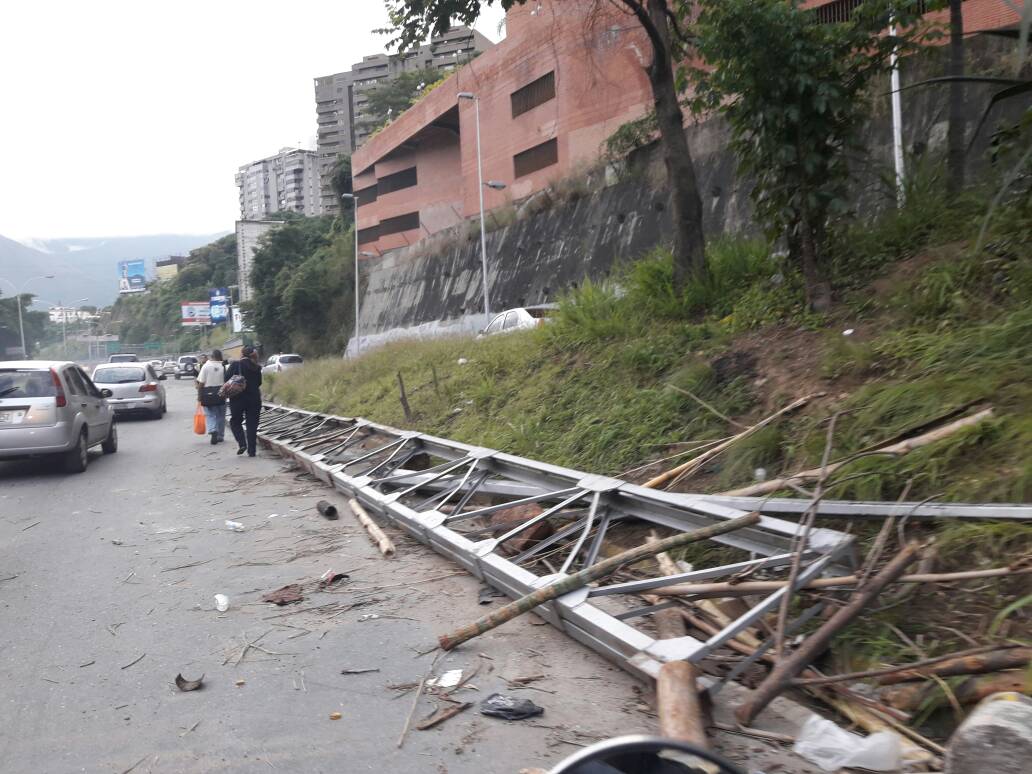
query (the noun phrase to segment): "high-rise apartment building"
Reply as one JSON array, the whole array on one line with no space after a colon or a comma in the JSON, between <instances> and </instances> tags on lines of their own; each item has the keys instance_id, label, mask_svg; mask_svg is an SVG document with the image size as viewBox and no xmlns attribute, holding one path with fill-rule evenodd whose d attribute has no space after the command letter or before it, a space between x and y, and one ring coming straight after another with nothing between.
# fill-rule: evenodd
<instances>
[{"instance_id":1,"label":"high-rise apartment building","mask_svg":"<svg viewBox=\"0 0 1032 774\"><path fill-rule=\"evenodd\" d=\"M288 211L314 217L324 213L320 200L317 155L315 151L291 148L284 148L277 154L240 167L236 175L236 183L238 187L241 218L245 220L258 220L279 212Z\"/></svg>"},{"instance_id":2,"label":"high-rise apartment building","mask_svg":"<svg viewBox=\"0 0 1032 774\"><path fill-rule=\"evenodd\" d=\"M323 212L335 213L339 206L329 181L333 166L339 154L349 155L362 145L374 128L367 123L365 92L376 84L394 77L405 71L434 68L448 73L474 55L493 47L493 43L477 31L466 27L456 26L413 51L391 55L383 53L367 56L348 71L316 78L315 88L318 128L317 146L320 182L320 195Z\"/></svg>"},{"instance_id":3,"label":"high-rise apartment building","mask_svg":"<svg viewBox=\"0 0 1032 774\"><path fill-rule=\"evenodd\" d=\"M270 231L282 225L284 221L262 220L243 220L235 222L237 242L238 280L240 295L240 301L248 301L253 298L254 290L252 279L252 272L254 255L260 244L261 237Z\"/></svg>"}]
</instances>

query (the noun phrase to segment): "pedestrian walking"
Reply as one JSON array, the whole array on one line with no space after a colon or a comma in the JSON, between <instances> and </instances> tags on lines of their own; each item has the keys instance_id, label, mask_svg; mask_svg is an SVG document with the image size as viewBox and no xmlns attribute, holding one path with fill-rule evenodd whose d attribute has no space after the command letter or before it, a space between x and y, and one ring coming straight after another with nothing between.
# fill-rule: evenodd
<instances>
[{"instance_id":1,"label":"pedestrian walking","mask_svg":"<svg viewBox=\"0 0 1032 774\"><path fill-rule=\"evenodd\" d=\"M225 381L225 369L221 351L216 349L211 352L211 358L207 360L201 368L196 379L198 394L198 400L202 407L205 415L205 429L211 440L212 445L224 441L225 427L225 400L220 394L220 390Z\"/></svg>"},{"instance_id":2,"label":"pedestrian walking","mask_svg":"<svg viewBox=\"0 0 1032 774\"><path fill-rule=\"evenodd\" d=\"M257 433L262 404L260 387L262 382L261 368L258 364L258 354L253 346L248 345L242 348L242 357L230 365L226 375L226 379L240 375L245 381L245 386L242 392L230 398L230 428L238 445L237 455L243 454L245 450L250 457L256 457ZM246 423L246 435L244 428Z\"/></svg>"}]
</instances>

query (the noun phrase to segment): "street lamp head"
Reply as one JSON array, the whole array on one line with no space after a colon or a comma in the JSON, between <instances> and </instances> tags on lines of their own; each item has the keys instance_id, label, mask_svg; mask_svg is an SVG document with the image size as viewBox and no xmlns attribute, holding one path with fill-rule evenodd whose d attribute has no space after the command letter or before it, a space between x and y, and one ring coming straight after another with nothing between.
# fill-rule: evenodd
<instances>
[{"instance_id":1,"label":"street lamp head","mask_svg":"<svg viewBox=\"0 0 1032 774\"><path fill-rule=\"evenodd\" d=\"M506 187L506 183L499 181L486 181L484 184L485 186L494 190L504 190Z\"/></svg>"},{"instance_id":2,"label":"street lamp head","mask_svg":"<svg viewBox=\"0 0 1032 774\"><path fill-rule=\"evenodd\" d=\"M378 257L375 253L367 251L361 251L360 250L359 255L363 257Z\"/></svg>"},{"instance_id":3,"label":"street lamp head","mask_svg":"<svg viewBox=\"0 0 1032 774\"><path fill-rule=\"evenodd\" d=\"M476 99L476 95L471 92L459 92L456 96L460 99L467 99L472 100Z\"/></svg>"}]
</instances>

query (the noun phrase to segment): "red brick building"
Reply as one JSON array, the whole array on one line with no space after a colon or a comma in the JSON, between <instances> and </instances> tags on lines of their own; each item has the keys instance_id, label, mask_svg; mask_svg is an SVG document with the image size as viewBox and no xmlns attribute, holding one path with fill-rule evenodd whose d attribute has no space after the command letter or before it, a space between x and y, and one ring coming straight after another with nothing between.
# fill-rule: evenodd
<instances>
[{"instance_id":1,"label":"red brick building","mask_svg":"<svg viewBox=\"0 0 1032 774\"><path fill-rule=\"evenodd\" d=\"M640 117L651 108L651 91L642 66L648 62L649 44L636 21L613 4L587 0L542 0L515 7L506 16L507 38L471 62L375 136L354 154L355 186L359 200L358 218L360 249L380 252L407 245L479 213L474 104L456 95L472 91L479 99L484 180L506 183L503 192L485 188L485 209L526 197L598 157L603 142L625 122Z\"/></svg>"}]
</instances>

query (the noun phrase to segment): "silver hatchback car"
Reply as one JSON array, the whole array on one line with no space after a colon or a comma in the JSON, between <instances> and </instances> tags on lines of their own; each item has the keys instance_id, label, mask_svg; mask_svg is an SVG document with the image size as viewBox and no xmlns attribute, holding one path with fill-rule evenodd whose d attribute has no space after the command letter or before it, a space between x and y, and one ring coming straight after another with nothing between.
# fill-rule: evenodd
<instances>
[{"instance_id":1,"label":"silver hatchback car","mask_svg":"<svg viewBox=\"0 0 1032 774\"><path fill-rule=\"evenodd\" d=\"M166 379L165 373L158 374L149 363L139 362L135 363L111 363L98 365L93 372L93 381L102 388L108 389L111 394L108 401L116 416L131 413L143 413L155 419L161 419L166 412L166 397L165 386L160 383Z\"/></svg>"},{"instance_id":2,"label":"silver hatchback car","mask_svg":"<svg viewBox=\"0 0 1032 774\"><path fill-rule=\"evenodd\" d=\"M68 472L81 472L87 468L89 448L100 444L107 454L117 452L117 432L112 411L107 402L110 391L98 388L84 371L75 363L58 361L0 361L0 460L33 457L52 456L59 459Z\"/></svg>"}]
</instances>

